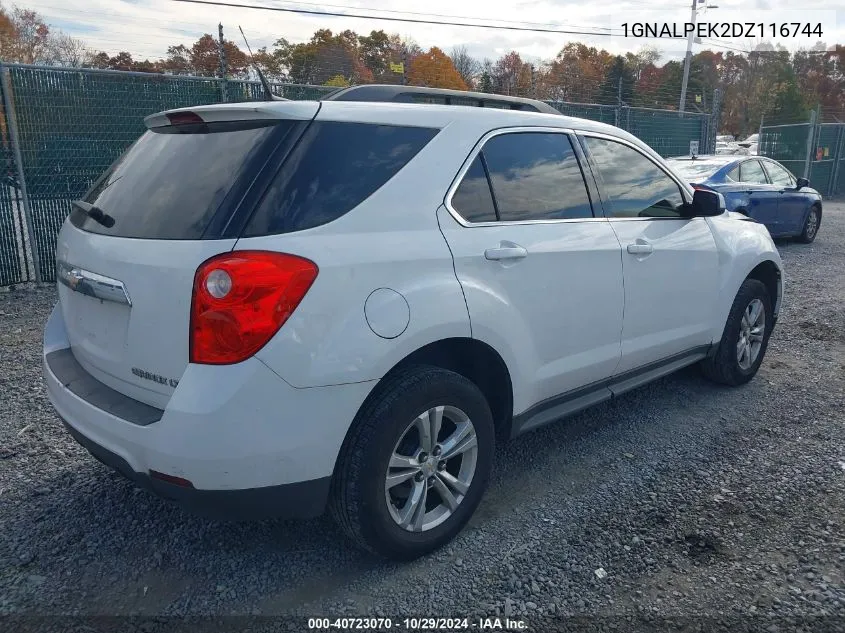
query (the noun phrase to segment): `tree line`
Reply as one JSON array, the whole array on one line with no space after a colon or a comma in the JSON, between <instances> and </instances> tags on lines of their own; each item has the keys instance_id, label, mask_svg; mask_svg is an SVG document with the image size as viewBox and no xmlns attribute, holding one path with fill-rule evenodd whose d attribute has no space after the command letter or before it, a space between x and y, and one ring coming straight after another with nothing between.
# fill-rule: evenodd
<instances>
[{"instance_id":1,"label":"tree line","mask_svg":"<svg viewBox=\"0 0 845 633\"><path fill-rule=\"evenodd\" d=\"M307 42L292 43L283 38L254 52L254 61L272 81L341 87L361 83L399 83L524 96L548 100L669 109L678 109L684 63L672 60L661 63L660 52L651 47L617 56L603 49L571 41L552 59L532 63L513 50L494 60L474 58L465 46L456 46L447 53L435 45L426 50L411 39L377 29L364 36L348 29L339 33L319 28ZM794 52L762 43L750 52L702 50L692 57L685 110L709 112L719 90L722 133L745 135L758 129L761 119L772 122L795 122L805 120L810 110L820 106L825 120L845 119L845 46L826 47L819 43L811 49ZM220 74L219 40L211 34L204 34L191 45L173 44L160 59L136 59L127 51L113 55L89 50L82 41L50 29L36 12L17 8L8 11L0 6L0 59L13 62L212 77ZM231 40L223 43L228 78L254 78L248 55Z\"/></svg>"}]
</instances>

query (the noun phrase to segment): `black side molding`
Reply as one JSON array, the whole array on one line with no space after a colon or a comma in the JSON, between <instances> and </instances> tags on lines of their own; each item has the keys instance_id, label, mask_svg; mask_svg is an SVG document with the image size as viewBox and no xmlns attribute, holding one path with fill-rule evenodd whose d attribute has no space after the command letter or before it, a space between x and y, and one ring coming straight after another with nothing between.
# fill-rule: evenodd
<instances>
[{"instance_id":1,"label":"black side molding","mask_svg":"<svg viewBox=\"0 0 845 633\"><path fill-rule=\"evenodd\" d=\"M93 406L128 422L141 426L147 426L159 421L163 415L164 411L128 397L100 382L85 370L77 361L69 347L47 354L46 361L48 368L67 389Z\"/></svg>"},{"instance_id":2,"label":"black side molding","mask_svg":"<svg viewBox=\"0 0 845 633\"><path fill-rule=\"evenodd\" d=\"M515 437L523 433L570 416L598 403L608 400L703 359L715 351L717 345L700 346L612 377L543 401L514 417L511 426L511 437Z\"/></svg>"}]
</instances>

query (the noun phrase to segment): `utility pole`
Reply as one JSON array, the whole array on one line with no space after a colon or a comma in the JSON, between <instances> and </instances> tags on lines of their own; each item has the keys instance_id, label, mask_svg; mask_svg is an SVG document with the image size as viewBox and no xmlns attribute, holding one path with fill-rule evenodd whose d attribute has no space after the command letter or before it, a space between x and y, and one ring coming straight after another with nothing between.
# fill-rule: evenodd
<instances>
[{"instance_id":1,"label":"utility pole","mask_svg":"<svg viewBox=\"0 0 845 633\"><path fill-rule=\"evenodd\" d=\"M719 130L721 118L721 90L717 88L714 90L710 118L711 130L709 142L710 142L709 153L715 153L716 136L719 134Z\"/></svg>"},{"instance_id":2,"label":"utility pole","mask_svg":"<svg viewBox=\"0 0 845 633\"><path fill-rule=\"evenodd\" d=\"M226 79L226 60L224 42L223 26L220 22L218 26L219 44L219 68L221 79L221 98L223 103L227 103L228 99Z\"/></svg>"},{"instance_id":3,"label":"utility pole","mask_svg":"<svg viewBox=\"0 0 845 633\"><path fill-rule=\"evenodd\" d=\"M692 49L695 33L695 28L693 28L689 34L687 42L681 93L679 107L679 113L682 117L685 109L685 103L692 53ZM691 15L691 24L695 27L696 21L697 7L699 0L692 0Z\"/></svg>"},{"instance_id":4,"label":"utility pole","mask_svg":"<svg viewBox=\"0 0 845 633\"><path fill-rule=\"evenodd\" d=\"M536 99L537 94L536 89L536 69L534 64L530 64L531 76L531 97Z\"/></svg>"},{"instance_id":5,"label":"utility pole","mask_svg":"<svg viewBox=\"0 0 845 633\"><path fill-rule=\"evenodd\" d=\"M402 83L404 85L408 85L408 81L407 77L408 73L407 68L407 53L404 49L401 56L402 62L402 74L403 72Z\"/></svg>"}]
</instances>

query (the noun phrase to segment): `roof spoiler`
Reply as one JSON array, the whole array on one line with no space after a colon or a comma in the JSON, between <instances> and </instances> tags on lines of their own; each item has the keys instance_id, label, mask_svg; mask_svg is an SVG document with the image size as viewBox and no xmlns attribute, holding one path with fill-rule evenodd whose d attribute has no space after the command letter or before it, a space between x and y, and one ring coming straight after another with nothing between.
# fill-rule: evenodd
<instances>
[{"instance_id":1,"label":"roof spoiler","mask_svg":"<svg viewBox=\"0 0 845 633\"><path fill-rule=\"evenodd\" d=\"M267 102L248 102L206 105L181 108L159 112L145 117L144 122L147 128L152 130L166 126L238 121L261 121L284 120L309 121L315 117L320 107L319 101L296 101L284 99L284 104L271 104Z\"/></svg>"}]
</instances>

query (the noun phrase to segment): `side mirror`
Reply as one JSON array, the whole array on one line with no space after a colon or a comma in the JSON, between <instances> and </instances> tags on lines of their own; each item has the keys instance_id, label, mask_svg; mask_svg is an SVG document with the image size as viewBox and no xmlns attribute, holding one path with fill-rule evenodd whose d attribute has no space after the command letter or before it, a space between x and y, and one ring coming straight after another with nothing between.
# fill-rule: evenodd
<instances>
[{"instance_id":1,"label":"side mirror","mask_svg":"<svg viewBox=\"0 0 845 633\"><path fill-rule=\"evenodd\" d=\"M726 203L722 194L714 191L701 189L696 189L694 194L692 203L688 207L688 211L686 215L689 217L703 217L718 216L725 212Z\"/></svg>"},{"instance_id":2,"label":"side mirror","mask_svg":"<svg viewBox=\"0 0 845 633\"><path fill-rule=\"evenodd\" d=\"M796 182L796 189L800 190L801 189L805 187L808 187L810 183L808 179L807 178L799 177Z\"/></svg>"}]
</instances>

